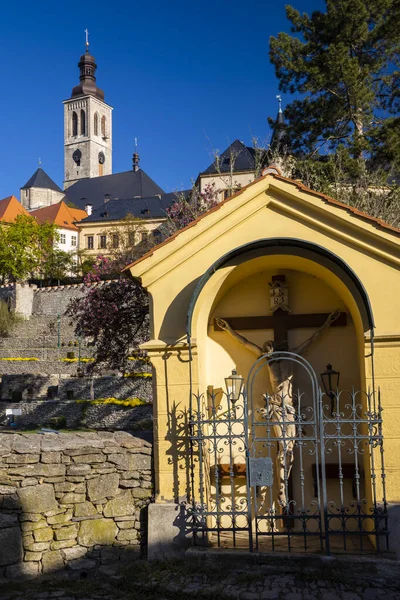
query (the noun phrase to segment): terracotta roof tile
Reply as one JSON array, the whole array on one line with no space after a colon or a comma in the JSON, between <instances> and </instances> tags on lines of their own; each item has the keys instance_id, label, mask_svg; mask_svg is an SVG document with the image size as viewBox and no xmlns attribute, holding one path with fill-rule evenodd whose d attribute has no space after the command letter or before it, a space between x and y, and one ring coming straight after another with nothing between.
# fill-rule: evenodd
<instances>
[{"instance_id":1,"label":"terracotta roof tile","mask_svg":"<svg viewBox=\"0 0 400 600\"><path fill-rule=\"evenodd\" d=\"M319 198L332 205L337 206L353 214L395 234L400 236L400 229L392 226L377 218L371 216L355 208L319 192L314 191L298 181L293 180L274 173L268 173L265 175L261 176L239 190L234 194L221 202L216 206L200 216L185 227L174 234L153 248L139 259L126 266L123 270L128 270L135 265L143 261L153 255L155 251L171 242L175 240L178 235L196 225L197 223L210 214L220 209L223 205L242 194L245 190L266 178L271 177L291 184L295 186L300 190L313 196Z\"/></svg>"},{"instance_id":2,"label":"terracotta roof tile","mask_svg":"<svg viewBox=\"0 0 400 600\"><path fill-rule=\"evenodd\" d=\"M81 220L87 216L86 212L82 210L69 208L63 200L58 203L32 211L30 214L34 216L38 221L40 223L46 222L54 224L61 228L75 230L79 230L74 223Z\"/></svg>"},{"instance_id":3,"label":"terracotta roof tile","mask_svg":"<svg viewBox=\"0 0 400 600\"><path fill-rule=\"evenodd\" d=\"M15 196L10 196L0 200L0 221L10 223L15 222L17 215L30 215Z\"/></svg>"}]
</instances>

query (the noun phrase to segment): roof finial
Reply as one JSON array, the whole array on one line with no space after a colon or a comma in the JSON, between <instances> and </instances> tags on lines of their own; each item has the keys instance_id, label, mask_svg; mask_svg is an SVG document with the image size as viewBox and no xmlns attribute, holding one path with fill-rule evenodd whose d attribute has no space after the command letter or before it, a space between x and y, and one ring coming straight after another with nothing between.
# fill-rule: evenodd
<instances>
[{"instance_id":1,"label":"roof finial","mask_svg":"<svg viewBox=\"0 0 400 600\"><path fill-rule=\"evenodd\" d=\"M276 97L278 101L278 108L279 106L278 111L280 113L282 113L282 100L281 95L276 95Z\"/></svg>"},{"instance_id":2,"label":"roof finial","mask_svg":"<svg viewBox=\"0 0 400 600\"><path fill-rule=\"evenodd\" d=\"M133 160L132 165L133 163L133 169L135 172L139 170L139 161L138 144L138 140L135 136L134 141L135 150L133 156Z\"/></svg>"},{"instance_id":3,"label":"roof finial","mask_svg":"<svg viewBox=\"0 0 400 600\"><path fill-rule=\"evenodd\" d=\"M38 165L40 169L42 162L42 161L40 157L38 159Z\"/></svg>"},{"instance_id":4,"label":"roof finial","mask_svg":"<svg viewBox=\"0 0 400 600\"><path fill-rule=\"evenodd\" d=\"M86 47L86 52L89 52L89 32L87 28L84 30L86 37L85 45Z\"/></svg>"}]
</instances>

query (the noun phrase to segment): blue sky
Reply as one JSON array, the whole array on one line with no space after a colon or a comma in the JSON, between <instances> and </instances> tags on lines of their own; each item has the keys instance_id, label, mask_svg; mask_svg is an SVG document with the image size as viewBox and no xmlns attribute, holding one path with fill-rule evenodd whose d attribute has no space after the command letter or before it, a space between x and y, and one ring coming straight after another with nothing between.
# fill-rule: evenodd
<instances>
[{"instance_id":1,"label":"blue sky","mask_svg":"<svg viewBox=\"0 0 400 600\"><path fill-rule=\"evenodd\" d=\"M290 28L285 16L284 2L267 0L226 0L133 2L129 0L70 2L49 0L6 2L1 10L0 37L2 92L0 96L1 133L0 156L0 198L13 194L19 196L19 190L37 168L39 156L46 171L61 187L63 179L63 100L69 97L79 75L77 63L84 50L84 28L90 31L90 49L98 61L97 83L105 92L105 101L113 106L113 172L130 170L135 136L139 139L141 166L166 192L188 187L192 179L211 162L211 146L222 151L236 138L250 144L252 134L265 142L270 134L266 119L276 115L278 84L268 58L269 36ZM310 12L324 7L324 0L295 0L292 4L301 11Z\"/></svg>"}]
</instances>

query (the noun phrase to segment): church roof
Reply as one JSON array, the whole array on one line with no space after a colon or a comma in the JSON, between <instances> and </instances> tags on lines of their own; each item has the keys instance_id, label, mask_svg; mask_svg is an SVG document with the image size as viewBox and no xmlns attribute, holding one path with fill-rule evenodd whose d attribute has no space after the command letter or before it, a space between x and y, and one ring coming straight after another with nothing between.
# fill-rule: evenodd
<instances>
[{"instance_id":1,"label":"church roof","mask_svg":"<svg viewBox=\"0 0 400 600\"><path fill-rule=\"evenodd\" d=\"M170 193L155 197L135 198L110 200L105 205L104 203L93 210L92 214L85 219L84 223L104 221L117 221L122 219L128 215L131 215L137 218L148 219L166 218L166 210L176 199L176 193ZM181 192L186 195L190 192Z\"/></svg>"},{"instance_id":2,"label":"church roof","mask_svg":"<svg viewBox=\"0 0 400 600\"><path fill-rule=\"evenodd\" d=\"M390 225L380 219L371 216L349 205L339 201L324 194L310 189L300 182L270 172L256 179L228 198L222 201L214 207L168 238L161 243L154 247L140 258L123 269L128 270L134 266L151 257L160 248L175 240L179 235L195 226L206 217L245 192L250 187L256 185L268 177L280 181L291 184L300 191L320 199L326 203L339 208L386 231L400 237L400 229Z\"/></svg>"},{"instance_id":3,"label":"church roof","mask_svg":"<svg viewBox=\"0 0 400 600\"><path fill-rule=\"evenodd\" d=\"M41 167L39 167L24 186L20 189L34 188L33 187L37 188L50 189L62 193L62 191L59 187L47 174Z\"/></svg>"},{"instance_id":4,"label":"church roof","mask_svg":"<svg viewBox=\"0 0 400 600\"><path fill-rule=\"evenodd\" d=\"M55 204L32 211L29 213L36 218L39 223L47 222L56 225L61 228L66 229L79 230L73 222L80 221L87 216L86 212L83 210L73 209L67 206L63 200Z\"/></svg>"},{"instance_id":5,"label":"church roof","mask_svg":"<svg viewBox=\"0 0 400 600\"><path fill-rule=\"evenodd\" d=\"M10 196L0 200L0 221L4 222L9 223L15 222L17 215L25 215L29 216L29 214L26 210L21 204L15 196Z\"/></svg>"},{"instance_id":6,"label":"church roof","mask_svg":"<svg viewBox=\"0 0 400 600\"><path fill-rule=\"evenodd\" d=\"M246 146L240 140L236 140L220 155L218 165L216 160L205 170L200 175L223 173L230 173L232 163L233 161L233 172L254 171L256 167L255 154L254 148Z\"/></svg>"},{"instance_id":7,"label":"church roof","mask_svg":"<svg viewBox=\"0 0 400 600\"><path fill-rule=\"evenodd\" d=\"M149 198L153 198L158 195L164 195L164 190L160 187L141 169L91 178L82 179L72 185L65 191L66 201L72 203L79 208L83 209L86 205L90 204L93 206L93 210L104 205L104 200L105 196L112 200L120 199Z\"/></svg>"}]
</instances>

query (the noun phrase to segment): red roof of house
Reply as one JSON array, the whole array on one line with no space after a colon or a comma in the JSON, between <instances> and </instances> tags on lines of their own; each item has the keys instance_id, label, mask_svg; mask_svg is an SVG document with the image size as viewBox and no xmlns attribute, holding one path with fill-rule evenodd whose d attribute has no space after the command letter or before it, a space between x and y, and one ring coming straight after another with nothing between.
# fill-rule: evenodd
<instances>
[{"instance_id":1,"label":"red roof of house","mask_svg":"<svg viewBox=\"0 0 400 600\"><path fill-rule=\"evenodd\" d=\"M87 215L86 211L75 208L69 208L63 200L55 204L35 210L30 212L38 221L40 223L46 222L54 224L61 228L75 230L79 230L74 223L79 221L88 216Z\"/></svg>"},{"instance_id":2,"label":"red roof of house","mask_svg":"<svg viewBox=\"0 0 400 600\"><path fill-rule=\"evenodd\" d=\"M16 197L13 195L0 200L0 221L8 223L13 223L18 215L29 215L29 214Z\"/></svg>"}]
</instances>

